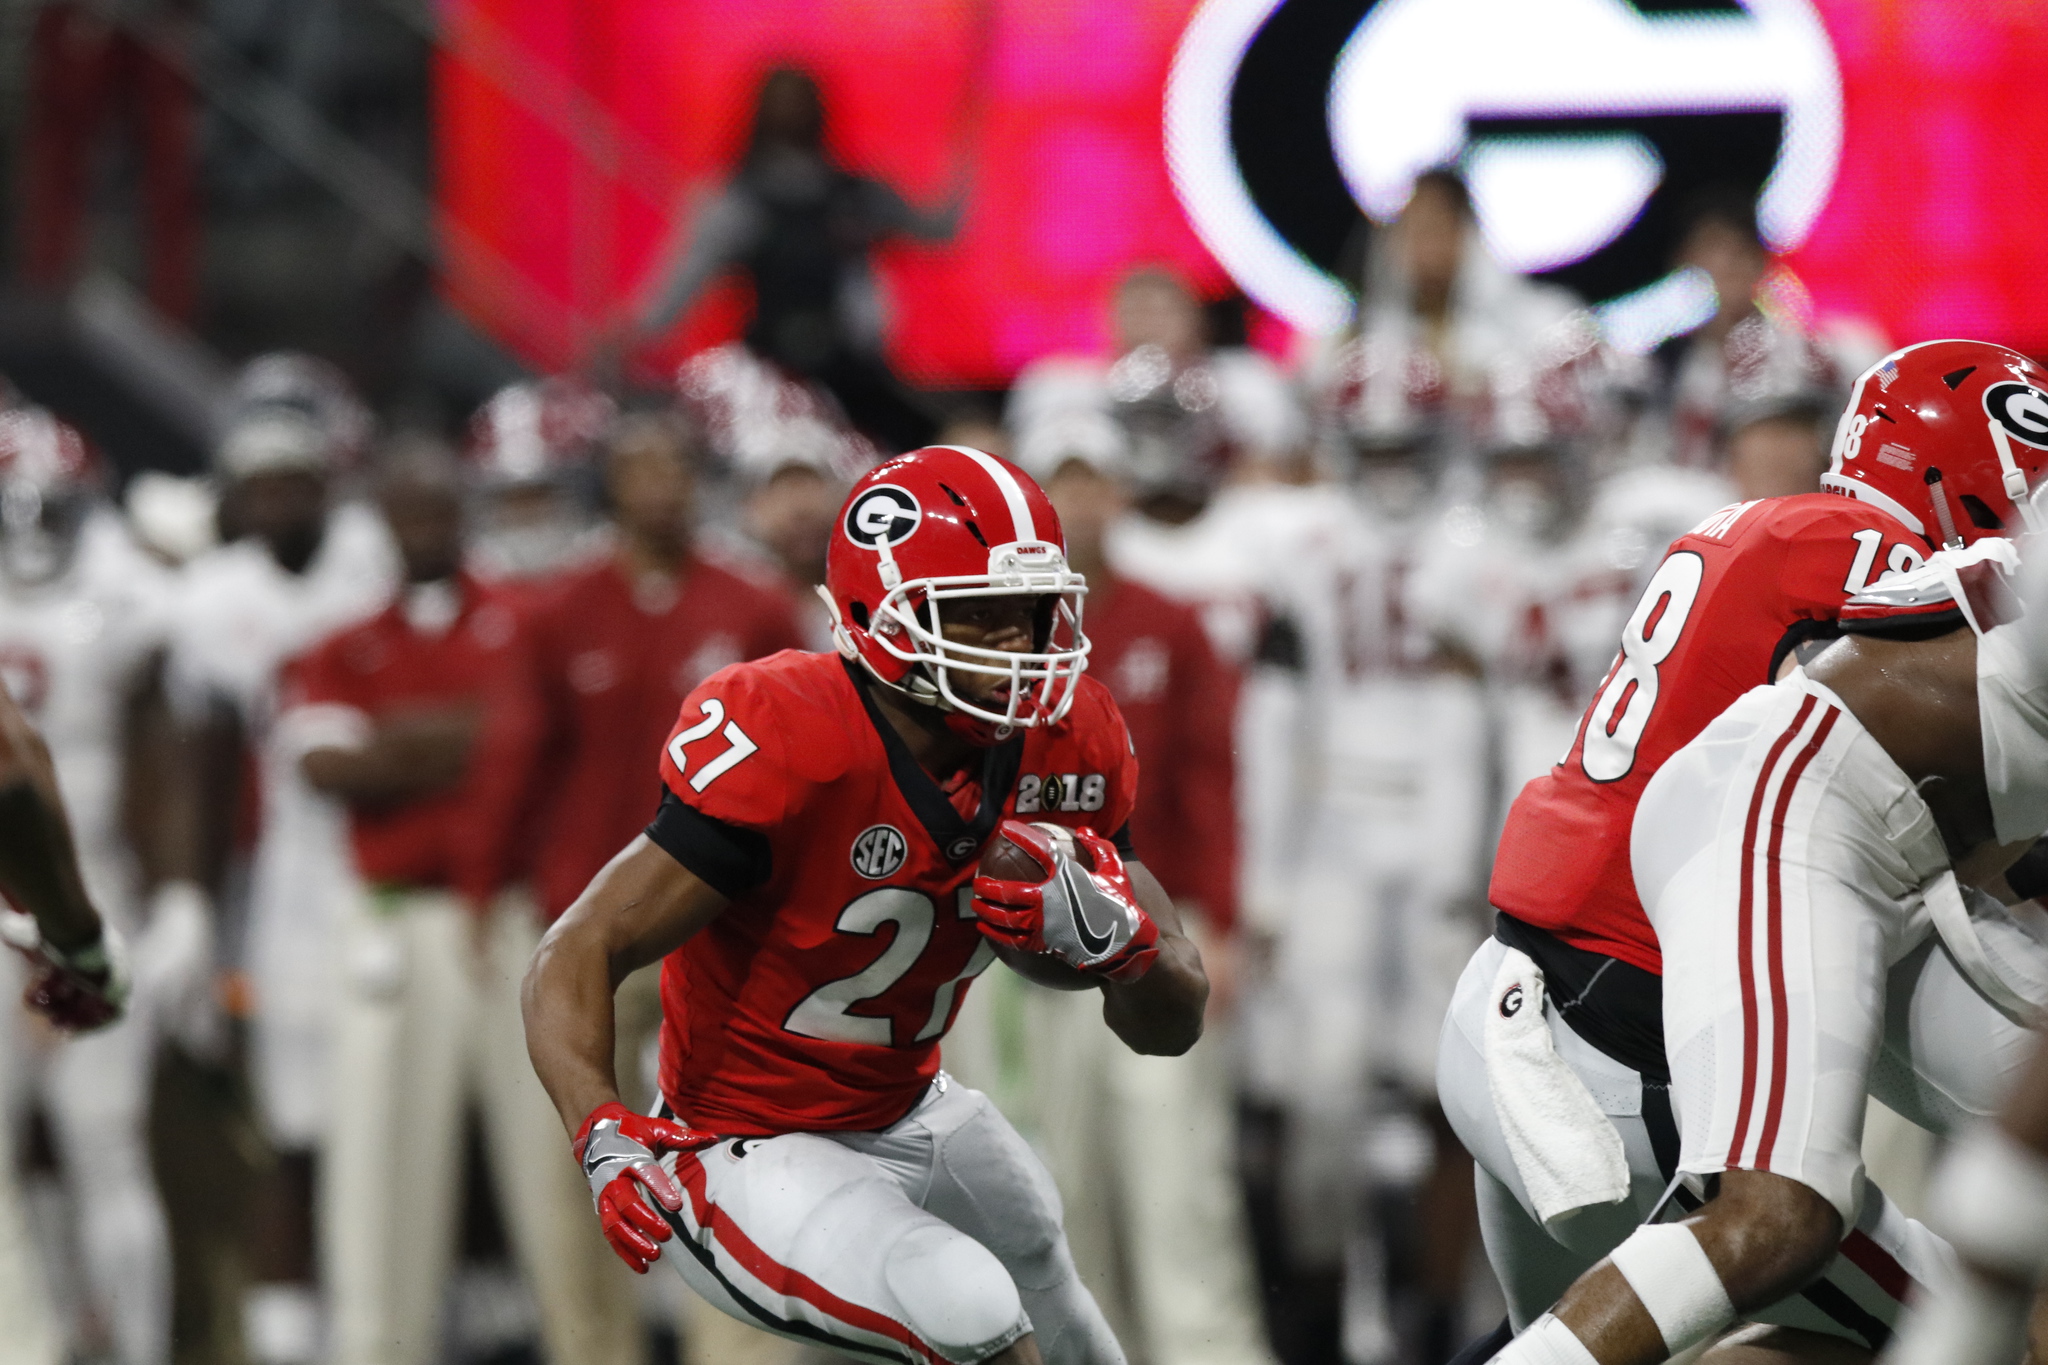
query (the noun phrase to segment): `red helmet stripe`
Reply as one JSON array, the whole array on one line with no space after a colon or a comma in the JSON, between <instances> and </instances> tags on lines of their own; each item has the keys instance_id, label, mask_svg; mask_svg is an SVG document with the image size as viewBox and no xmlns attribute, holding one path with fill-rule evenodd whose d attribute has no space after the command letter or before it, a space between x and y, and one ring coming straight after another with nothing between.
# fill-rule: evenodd
<instances>
[{"instance_id":1,"label":"red helmet stripe","mask_svg":"<svg viewBox=\"0 0 2048 1365\"><path fill-rule=\"evenodd\" d=\"M1000 462L983 452L965 447L952 446L944 448L958 451L974 460L990 478L1004 498L1013 520L1016 542L1034 542L1039 539L1028 503L1022 487L1011 473Z\"/></svg>"}]
</instances>

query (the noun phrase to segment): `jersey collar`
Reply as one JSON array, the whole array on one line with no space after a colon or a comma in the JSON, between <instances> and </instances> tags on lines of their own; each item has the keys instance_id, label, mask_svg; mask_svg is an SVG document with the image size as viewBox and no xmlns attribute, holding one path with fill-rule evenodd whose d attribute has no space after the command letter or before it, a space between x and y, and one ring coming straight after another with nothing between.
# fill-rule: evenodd
<instances>
[{"instance_id":1,"label":"jersey collar","mask_svg":"<svg viewBox=\"0 0 2048 1365\"><path fill-rule=\"evenodd\" d=\"M1020 769L1024 737L1020 734L985 751L982 773L980 805L972 821L963 819L946 794L910 753L907 745L881 712L851 660L840 660L884 749L897 789L943 857L956 866L970 861L980 852L1002 815L1007 798Z\"/></svg>"}]
</instances>

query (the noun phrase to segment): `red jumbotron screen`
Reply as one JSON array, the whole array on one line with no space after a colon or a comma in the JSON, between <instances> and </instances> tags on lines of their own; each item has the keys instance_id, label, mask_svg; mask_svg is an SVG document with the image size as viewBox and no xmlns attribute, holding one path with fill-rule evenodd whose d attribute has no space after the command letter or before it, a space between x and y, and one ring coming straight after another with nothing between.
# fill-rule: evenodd
<instances>
[{"instance_id":1,"label":"red jumbotron screen","mask_svg":"<svg viewBox=\"0 0 2048 1365\"><path fill-rule=\"evenodd\" d=\"M893 361L928 386L997 386L1035 356L1101 345L1110 285L1132 265L1165 262L1211 294L1235 284L1273 316L1307 329L1328 324L1341 299L1329 272L1358 212L1390 213L1415 169L1455 156L1466 166L1488 236L1510 260L1600 298L1649 285L1660 272L1681 200L1709 182L1742 181L1760 190L1763 225L1824 316L1867 322L1896 342L1966 334L2048 351L2048 273L2039 244L2048 204L2048 25L2017 0L1658 0L895 0L443 0L447 46L437 74L439 189L449 297L483 329L544 370L581 365L618 334L696 210L717 190L740 153L760 77L776 64L806 67L823 86L834 154L928 208L965 195L964 225L949 244L892 246L882 256ZM729 285L636 360L650 372L738 329L747 300Z\"/></svg>"}]
</instances>

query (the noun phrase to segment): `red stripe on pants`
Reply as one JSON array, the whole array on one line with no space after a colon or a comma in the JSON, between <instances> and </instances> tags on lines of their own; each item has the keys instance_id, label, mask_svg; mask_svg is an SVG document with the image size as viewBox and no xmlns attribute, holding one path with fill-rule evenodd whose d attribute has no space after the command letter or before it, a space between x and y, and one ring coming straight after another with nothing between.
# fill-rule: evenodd
<instances>
[{"instance_id":1,"label":"red stripe on pants","mask_svg":"<svg viewBox=\"0 0 2048 1365\"><path fill-rule=\"evenodd\" d=\"M1770 779L1783 753L1811 713L1817 699L1808 694L1790 725L1775 741L1758 776L1746 818L1742 850L1738 913L1738 975L1742 1005L1745 1054L1735 1132L1725 1164L1737 1167L1748 1135L1750 1113L1755 1095L1758 1065L1757 1047L1758 1007L1752 960L1753 954L1754 885L1756 836Z\"/></svg>"},{"instance_id":2,"label":"red stripe on pants","mask_svg":"<svg viewBox=\"0 0 2048 1365\"><path fill-rule=\"evenodd\" d=\"M706 1179L700 1158L694 1153L680 1156L676 1169L691 1203L693 1216L700 1228L706 1228L732 1258L775 1293L800 1300L853 1327L900 1342L932 1365L945 1365L945 1361L903 1323L835 1296L803 1273L778 1263L749 1238L722 1208L709 1201Z\"/></svg>"},{"instance_id":3,"label":"red stripe on pants","mask_svg":"<svg viewBox=\"0 0 2048 1365\"><path fill-rule=\"evenodd\" d=\"M1768 1170L1782 1116L1786 1087L1789 1017L1783 956L1782 888L1780 860L1786 816L1794 793L1805 771L1825 743L1841 710L1830 705L1811 737L1792 764L1780 788L1773 813L1767 857L1767 954L1773 1015L1772 1083L1765 1119L1758 1144L1757 1168Z\"/></svg>"}]
</instances>

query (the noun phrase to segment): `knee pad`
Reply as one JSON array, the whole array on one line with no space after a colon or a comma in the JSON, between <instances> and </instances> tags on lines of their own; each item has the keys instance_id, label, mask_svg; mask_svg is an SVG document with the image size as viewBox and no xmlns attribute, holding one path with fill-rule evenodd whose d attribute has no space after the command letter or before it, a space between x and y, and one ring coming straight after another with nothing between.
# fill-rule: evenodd
<instances>
[{"instance_id":1,"label":"knee pad","mask_svg":"<svg viewBox=\"0 0 2048 1365\"><path fill-rule=\"evenodd\" d=\"M883 1267L886 1284L902 1309L907 1325L944 1359L966 1365L996 1354L1032 1330L1016 1287L997 1257L971 1238L947 1226L924 1225L910 1230L885 1250Z\"/></svg>"}]
</instances>

